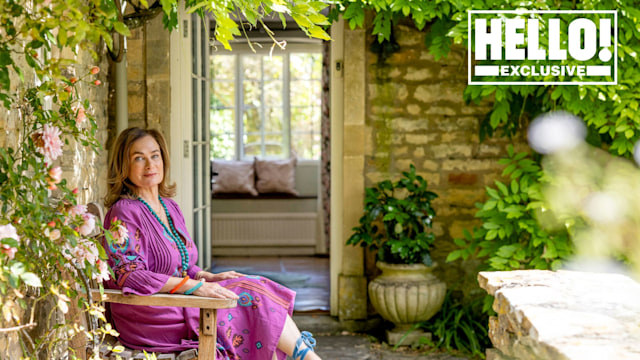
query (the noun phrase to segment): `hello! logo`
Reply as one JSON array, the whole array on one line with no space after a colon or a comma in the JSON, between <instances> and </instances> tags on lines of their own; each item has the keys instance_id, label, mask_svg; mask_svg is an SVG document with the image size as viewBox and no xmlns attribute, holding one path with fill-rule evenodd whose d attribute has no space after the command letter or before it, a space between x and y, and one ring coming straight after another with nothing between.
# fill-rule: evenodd
<instances>
[{"instance_id":1,"label":"hello! logo","mask_svg":"<svg viewBox=\"0 0 640 360\"><path fill-rule=\"evenodd\" d=\"M481 10L468 10L468 17L468 69L468 85L505 84L538 85L582 85L586 84L599 85L617 85L617 11L581 10L503 10L499 11Z\"/></svg>"}]
</instances>

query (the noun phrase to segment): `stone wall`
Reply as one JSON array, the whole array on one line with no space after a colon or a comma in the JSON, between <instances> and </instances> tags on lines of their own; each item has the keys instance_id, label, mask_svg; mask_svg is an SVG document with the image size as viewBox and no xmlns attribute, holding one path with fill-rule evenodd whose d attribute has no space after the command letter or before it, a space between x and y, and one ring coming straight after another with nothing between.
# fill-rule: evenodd
<instances>
[{"instance_id":1,"label":"stone wall","mask_svg":"<svg viewBox=\"0 0 640 360\"><path fill-rule=\"evenodd\" d=\"M93 201L99 201L106 193L106 180L104 176L107 164L107 148L102 149L96 155L91 148L86 147L81 144L72 141L67 145L63 145L63 156L55 162L63 168L63 176L67 181L67 187L72 189L77 187L80 191L78 199L79 203L87 203ZM63 70L63 74L69 77L79 77L88 72L91 67L100 66L101 72L94 77L103 83L98 86L83 82L77 84L78 92L83 99L89 98L92 107L88 111L94 116L98 126L96 137L100 144L105 144L108 134L107 130L108 89L107 77L109 65L106 53L106 48L97 48L99 56L97 62L87 51L80 51L77 55L69 51L59 55L54 48L51 56L56 57L75 58L78 63ZM6 112L3 107L0 111L0 146L5 147L16 146L19 135L20 125L15 113ZM16 77L12 77L12 90L17 91L22 86L20 80ZM26 78L26 84L34 80ZM28 72L24 77L28 77ZM27 67L26 63L23 67Z\"/></svg>"},{"instance_id":2,"label":"stone wall","mask_svg":"<svg viewBox=\"0 0 640 360\"><path fill-rule=\"evenodd\" d=\"M129 126L159 129L167 138L167 142L170 143L170 56L170 32L162 26L162 16L158 15L154 18L131 30L131 36L127 38L128 113ZM109 144L115 140L115 106L111 106L109 130L111 130ZM115 90L111 88L111 93L114 94ZM112 104L116 97L112 96Z\"/></svg>"},{"instance_id":3,"label":"stone wall","mask_svg":"<svg viewBox=\"0 0 640 360\"><path fill-rule=\"evenodd\" d=\"M417 31L412 25L396 25L393 30L400 50L380 62L379 56L368 50L370 44L376 40L369 34L367 42L367 112L365 142L365 167L364 171L366 186L372 186L375 182L385 179L396 179L414 163L418 173L428 180L430 189L440 196L433 203L437 215L434 224L434 232L437 237L433 258L441 265L438 274L450 284L458 280L462 272L473 270L471 265L464 269L456 265L445 264L446 255L455 248L452 239L462 237L464 227L471 230L474 224L475 203L485 201L485 186L492 185L495 179L499 178L503 167L496 162L506 154L506 146L512 141L504 138L491 139L479 142L479 123L492 106L488 103L481 106L464 104L463 94L467 81L466 51L461 47L454 47L448 57L437 61L427 50L424 44L425 31Z\"/></svg>"},{"instance_id":4,"label":"stone wall","mask_svg":"<svg viewBox=\"0 0 640 360\"><path fill-rule=\"evenodd\" d=\"M91 84L83 83L79 85L79 91L84 97L88 97L92 106L90 110L96 121L97 125L96 139L103 147L96 155L92 149L77 143L72 143L65 147L61 163L63 173L68 180L68 186L72 189L76 187L81 190L78 199L79 203L98 202L102 204L102 200L106 194L107 188L107 181L106 177L108 156L108 148L104 147L108 139L108 110L109 106L108 99L108 79L109 63L106 48L99 48L100 59L96 62L87 52L80 53L77 59L80 63L78 72L85 73L91 66L98 65L102 71L95 77L103 83L98 86Z\"/></svg>"},{"instance_id":5,"label":"stone wall","mask_svg":"<svg viewBox=\"0 0 640 360\"><path fill-rule=\"evenodd\" d=\"M71 189L76 188L80 190L78 197L78 204L85 204L92 201L102 203L102 199L106 193L106 182L107 152L104 148L96 154L92 149L69 139L69 144L63 146L63 155L54 163L61 166L63 173L63 178L67 180L67 187ZM77 84L79 94L84 99L89 99L91 107L88 111L94 116L98 126L96 137L100 144L105 144L108 136L107 128L108 90L107 78L108 68L107 56L104 47L96 47L99 57L97 61L86 51L80 51L77 55L68 50L62 54L57 53L55 47L51 55L55 57L75 58L78 63L63 70L63 74L69 77L79 77L88 72L90 68L97 65L101 68L101 72L96 76L103 84L96 86L90 83L81 83ZM14 112L7 112L3 107L0 111L0 147L15 147L20 137L20 123ZM16 332L0 333L0 358L20 358L22 353ZM49 330L45 325L50 321L49 312L52 305L50 301L40 302L40 308L36 313L35 322L40 325L31 331L32 337L37 338ZM12 77L12 90L17 91L23 86L17 77ZM25 84L34 80L29 78L30 72L26 72ZM62 313L58 312L54 316L61 320ZM26 63L20 66L26 68Z\"/></svg>"},{"instance_id":6,"label":"stone wall","mask_svg":"<svg viewBox=\"0 0 640 360\"><path fill-rule=\"evenodd\" d=\"M481 287L495 297L493 308L498 314L489 321L489 335L495 349L487 350L487 360L512 360L565 359L569 360L608 359L640 359L640 284L625 275L570 271L556 271L526 270L505 272L481 272L477 278Z\"/></svg>"}]
</instances>

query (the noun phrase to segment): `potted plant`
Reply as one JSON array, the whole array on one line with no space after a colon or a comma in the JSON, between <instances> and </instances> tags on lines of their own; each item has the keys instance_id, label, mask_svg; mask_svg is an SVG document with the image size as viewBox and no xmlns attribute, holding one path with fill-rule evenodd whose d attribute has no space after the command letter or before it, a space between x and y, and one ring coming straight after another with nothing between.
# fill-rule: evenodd
<instances>
[{"instance_id":1,"label":"potted plant","mask_svg":"<svg viewBox=\"0 0 640 360\"><path fill-rule=\"evenodd\" d=\"M397 343L401 337L417 323L428 320L441 308L447 286L431 273L435 266L429 253L436 238L430 230L435 212L430 202L438 196L434 192L427 190L427 181L421 176L416 174L415 166L410 165L410 171L402 173L403 177L395 182L384 180L366 189L364 214L359 221L360 225L353 228L353 233L346 243L352 245L359 245L377 253L376 265L383 273L368 284L369 296L374 307L383 318L395 324L395 329L388 333L389 343Z\"/></svg>"}]
</instances>

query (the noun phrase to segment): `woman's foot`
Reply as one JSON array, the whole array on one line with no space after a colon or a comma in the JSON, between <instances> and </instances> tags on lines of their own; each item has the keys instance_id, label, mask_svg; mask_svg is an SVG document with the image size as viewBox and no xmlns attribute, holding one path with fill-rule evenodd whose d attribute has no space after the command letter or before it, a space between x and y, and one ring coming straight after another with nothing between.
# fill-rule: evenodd
<instances>
[{"instance_id":1,"label":"woman's foot","mask_svg":"<svg viewBox=\"0 0 640 360\"><path fill-rule=\"evenodd\" d=\"M309 354L311 354L308 359L315 359L319 358L314 352L314 348L316 345L316 341L311 333L307 331L302 331L300 336L296 342L292 357L295 360L305 360L305 357Z\"/></svg>"}]
</instances>

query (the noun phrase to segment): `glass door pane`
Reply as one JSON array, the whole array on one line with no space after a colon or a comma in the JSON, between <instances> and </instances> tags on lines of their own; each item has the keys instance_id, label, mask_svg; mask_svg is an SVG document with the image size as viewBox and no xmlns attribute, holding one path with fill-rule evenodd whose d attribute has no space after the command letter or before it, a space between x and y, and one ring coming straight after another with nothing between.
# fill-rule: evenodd
<instances>
[{"instance_id":1,"label":"glass door pane","mask_svg":"<svg viewBox=\"0 0 640 360\"><path fill-rule=\"evenodd\" d=\"M208 31L206 23L195 14L192 17L192 53L193 57L192 70L192 130L191 148L193 163L193 230L192 237L198 249L199 254L198 265L204 269L209 268L211 264L210 201L210 163L209 159L210 149L210 125L209 82ZM228 101L229 93L223 94L222 98Z\"/></svg>"}]
</instances>

